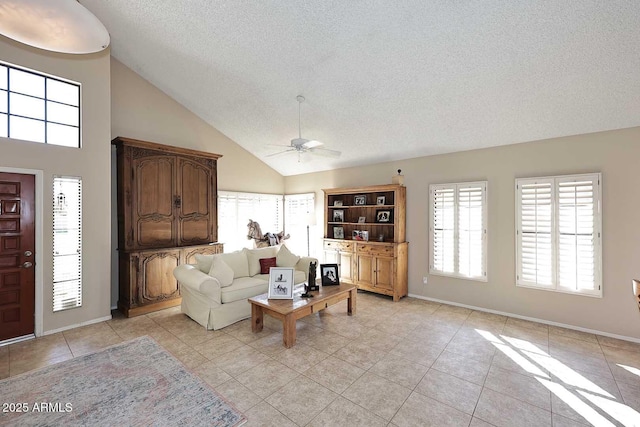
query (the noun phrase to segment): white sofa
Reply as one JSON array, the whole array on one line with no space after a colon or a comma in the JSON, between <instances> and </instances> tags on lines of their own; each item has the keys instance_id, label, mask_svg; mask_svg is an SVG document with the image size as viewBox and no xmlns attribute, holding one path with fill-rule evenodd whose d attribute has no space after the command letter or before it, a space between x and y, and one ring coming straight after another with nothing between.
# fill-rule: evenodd
<instances>
[{"instance_id":1,"label":"white sofa","mask_svg":"<svg viewBox=\"0 0 640 427\"><path fill-rule=\"evenodd\" d=\"M294 267L294 284L299 284L307 281L310 262L317 262L316 258L295 256L284 244L260 249L244 249L239 251L214 255L196 255L197 265L185 264L174 269L173 273L179 283L182 300L181 311L206 328L217 330L251 316L251 309L247 299L268 292L269 274L261 274L261 261L264 265L263 271L268 271L268 266L273 264L275 257L275 267Z\"/></svg>"}]
</instances>

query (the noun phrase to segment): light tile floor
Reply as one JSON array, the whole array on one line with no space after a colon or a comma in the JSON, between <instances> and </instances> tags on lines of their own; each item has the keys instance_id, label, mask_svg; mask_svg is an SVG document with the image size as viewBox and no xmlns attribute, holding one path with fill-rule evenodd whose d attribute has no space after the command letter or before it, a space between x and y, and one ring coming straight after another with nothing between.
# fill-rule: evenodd
<instances>
[{"instance_id":1,"label":"light tile floor","mask_svg":"<svg viewBox=\"0 0 640 427\"><path fill-rule=\"evenodd\" d=\"M633 343L517 319L409 298L393 303L389 298L367 293L358 293L357 316L346 316L346 302L297 322L297 344L289 350L282 346L281 323L265 315L265 329L259 334L252 333L249 320L243 321L219 331L207 331L174 308L128 319L116 312L112 320L0 348L0 379L59 362L143 335L151 336L234 405L248 417L247 426L518 426L640 425L640 344Z\"/></svg>"}]
</instances>

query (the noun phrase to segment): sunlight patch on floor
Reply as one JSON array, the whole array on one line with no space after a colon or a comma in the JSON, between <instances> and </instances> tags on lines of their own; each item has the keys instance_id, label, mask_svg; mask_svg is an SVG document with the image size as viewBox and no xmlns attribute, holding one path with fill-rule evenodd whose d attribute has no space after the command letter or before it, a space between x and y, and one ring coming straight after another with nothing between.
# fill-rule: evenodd
<instances>
[{"instance_id":1,"label":"sunlight patch on floor","mask_svg":"<svg viewBox=\"0 0 640 427\"><path fill-rule=\"evenodd\" d=\"M502 335L498 336L485 330L475 328L475 331L508 357L525 371L533 375L546 388L594 426L615 426L612 422L603 415L600 410L625 426L640 426L640 414L632 408L616 400L614 396L587 378L527 340ZM618 366L635 375L640 376L640 369L626 365L618 364ZM548 371L554 378L549 375L543 371Z\"/></svg>"},{"instance_id":2,"label":"sunlight patch on floor","mask_svg":"<svg viewBox=\"0 0 640 427\"><path fill-rule=\"evenodd\" d=\"M615 425L608 420L587 404L561 385L545 379L538 378L536 379L554 394L594 426L613 426Z\"/></svg>"},{"instance_id":3,"label":"sunlight patch on floor","mask_svg":"<svg viewBox=\"0 0 640 427\"><path fill-rule=\"evenodd\" d=\"M618 366L626 370L631 373L640 377L640 369L633 367L621 364L615 364Z\"/></svg>"}]
</instances>

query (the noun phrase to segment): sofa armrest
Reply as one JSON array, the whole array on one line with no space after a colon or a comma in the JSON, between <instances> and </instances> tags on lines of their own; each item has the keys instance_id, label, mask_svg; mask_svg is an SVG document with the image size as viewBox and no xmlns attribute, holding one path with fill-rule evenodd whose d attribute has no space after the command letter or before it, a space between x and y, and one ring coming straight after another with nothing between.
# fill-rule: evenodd
<instances>
[{"instance_id":1,"label":"sofa armrest","mask_svg":"<svg viewBox=\"0 0 640 427\"><path fill-rule=\"evenodd\" d=\"M173 270L173 274L180 284L188 287L192 290L200 293L220 304L221 300L220 284L218 280L199 270L195 265L184 264L178 266Z\"/></svg>"},{"instance_id":2,"label":"sofa armrest","mask_svg":"<svg viewBox=\"0 0 640 427\"><path fill-rule=\"evenodd\" d=\"M318 260L316 258L312 257L301 257L297 263L294 268L297 270L306 272L305 273L306 277L308 277L309 271L309 267L311 262L315 262L317 264Z\"/></svg>"}]
</instances>

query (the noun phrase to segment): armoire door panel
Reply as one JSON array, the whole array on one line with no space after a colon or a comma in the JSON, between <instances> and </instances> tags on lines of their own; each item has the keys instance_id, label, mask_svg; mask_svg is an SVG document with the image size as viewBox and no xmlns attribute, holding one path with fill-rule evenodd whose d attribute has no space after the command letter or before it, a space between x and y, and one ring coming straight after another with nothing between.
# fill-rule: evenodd
<instances>
[{"instance_id":1,"label":"armoire door panel","mask_svg":"<svg viewBox=\"0 0 640 427\"><path fill-rule=\"evenodd\" d=\"M156 220L141 218L138 224L138 238L137 242L139 247L157 247L158 245L165 246L173 246L174 242L173 223L167 220Z\"/></svg>"},{"instance_id":2,"label":"armoire door panel","mask_svg":"<svg viewBox=\"0 0 640 427\"><path fill-rule=\"evenodd\" d=\"M137 190L137 211L140 216L156 214L170 216L173 214L173 195L175 194L174 181L174 170L175 158L164 156L145 159L142 159L138 162L135 173L139 179L136 180Z\"/></svg>"},{"instance_id":3,"label":"armoire door panel","mask_svg":"<svg viewBox=\"0 0 640 427\"><path fill-rule=\"evenodd\" d=\"M178 289L178 284L172 272L180 263L180 253L177 249L173 251L161 252L153 253L145 256L141 256L140 260L141 266L138 274L142 276L138 281L140 287L139 291L141 295L141 303L149 303L179 296Z\"/></svg>"},{"instance_id":4,"label":"armoire door panel","mask_svg":"<svg viewBox=\"0 0 640 427\"><path fill-rule=\"evenodd\" d=\"M151 156L134 159L134 174L136 178L134 183L135 195L135 207L137 227L137 236L135 240L137 248L146 248L168 246L174 246L176 242L175 209L175 157L169 156Z\"/></svg>"},{"instance_id":5,"label":"armoire door panel","mask_svg":"<svg viewBox=\"0 0 640 427\"><path fill-rule=\"evenodd\" d=\"M213 201L212 175L212 165L210 160L202 160L204 164L199 161L184 158L180 158L179 163L178 185L180 190L181 199L178 209L178 245L192 245L213 242L213 227L215 208Z\"/></svg>"},{"instance_id":6,"label":"armoire door panel","mask_svg":"<svg viewBox=\"0 0 640 427\"><path fill-rule=\"evenodd\" d=\"M182 198L181 209L181 214L186 216L194 214L209 215L210 201L211 196L210 191L211 176L209 170L194 162L183 160L181 163L181 192Z\"/></svg>"},{"instance_id":7,"label":"armoire door panel","mask_svg":"<svg viewBox=\"0 0 640 427\"><path fill-rule=\"evenodd\" d=\"M210 235L210 223L207 218L189 218L185 219L181 219L180 224L181 228L180 233L181 241L186 242L203 242L207 243Z\"/></svg>"}]
</instances>

